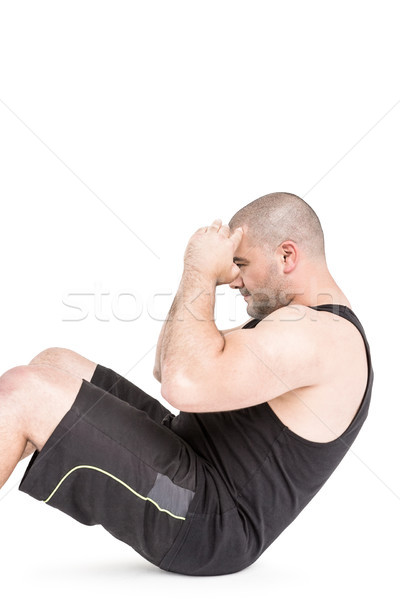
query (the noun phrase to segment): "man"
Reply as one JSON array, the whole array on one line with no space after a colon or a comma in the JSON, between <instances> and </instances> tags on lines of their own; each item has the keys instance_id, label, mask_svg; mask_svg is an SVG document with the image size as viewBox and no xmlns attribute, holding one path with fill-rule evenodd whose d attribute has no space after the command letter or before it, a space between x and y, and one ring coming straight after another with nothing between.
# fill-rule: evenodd
<instances>
[{"instance_id":1,"label":"man","mask_svg":"<svg viewBox=\"0 0 400 600\"><path fill-rule=\"evenodd\" d=\"M309 205L293 194L276 193L261 197L238 211L227 226L219 220L194 232L186 248L181 282L158 342L154 374L161 383L161 395L180 412L177 416L113 370L92 362L68 349L54 348L43 351L26 366L18 366L6 372L0 380L0 485L4 484L18 461L35 450L18 489L59 509L86 525L99 524L161 569L192 575L215 575L238 571L253 563L300 512L324 484L349 449L367 416L374 376L366 335L348 300L330 274L326 263L323 232L318 217ZM242 292L251 319L240 327L220 332L214 322L215 288L226 283Z\"/></svg>"}]
</instances>

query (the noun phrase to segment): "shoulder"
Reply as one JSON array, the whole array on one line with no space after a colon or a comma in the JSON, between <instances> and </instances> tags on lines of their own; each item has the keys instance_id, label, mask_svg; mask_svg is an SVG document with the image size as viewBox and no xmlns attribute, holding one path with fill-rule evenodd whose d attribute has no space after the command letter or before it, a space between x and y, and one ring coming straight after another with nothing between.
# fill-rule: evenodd
<instances>
[{"instance_id":1,"label":"shoulder","mask_svg":"<svg viewBox=\"0 0 400 600\"><path fill-rule=\"evenodd\" d=\"M257 342L270 350L279 351L281 357L285 352L294 359L294 355L298 356L297 360L298 368L308 360L308 364L313 363L317 366L318 381L330 381L333 375L339 369L346 369L357 356L364 358L364 342L359 330L352 322L334 312L326 310L315 310L306 305L294 304L278 309L260 321L255 329Z\"/></svg>"},{"instance_id":2,"label":"shoulder","mask_svg":"<svg viewBox=\"0 0 400 600\"><path fill-rule=\"evenodd\" d=\"M303 343L308 336L314 337L318 335L319 328L314 325L318 322L318 317L312 309L304 305L296 304L279 308L263 319L259 322L254 330L260 337L270 336L275 334L278 336L286 335L294 341L297 339Z\"/></svg>"},{"instance_id":3,"label":"shoulder","mask_svg":"<svg viewBox=\"0 0 400 600\"><path fill-rule=\"evenodd\" d=\"M275 331L280 333L287 332L292 334L293 336L318 335L318 330L322 328L315 325L318 323L322 323L323 321L317 311L314 310L307 306L298 304L294 304L279 308L263 319L259 322L254 330L258 335L263 336L267 331L271 333Z\"/></svg>"},{"instance_id":4,"label":"shoulder","mask_svg":"<svg viewBox=\"0 0 400 600\"><path fill-rule=\"evenodd\" d=\"M329 357L332 353L332 348L338 351L343 340L342 328L349 326L356 330L348 321L327 311L318 311L302 304L293 304L278 309L260 321L254 329L244 331L236 338L237 342L242 341L262 353L265 359L276 369L282 369L278 364L284 362L286 366L285 373L292 369L297 371L299 379L305 386L331 379L332 365ZM251 336L246 341L245 335L251 331ZM301 373L305 376L308 382L302 380ZM234 337L230 341L234 343Z\"/></svg>"},{"instance_id":5,"label":"shoulder","mask_svg":"<svg viewBox=\"0 0 400 600\"><path fill-rule=\"evenodd\" d=\"M252 389L251 398L259 397L267 401L290 390L318 384L327 374L325 370L325 340L320 328L311 318L311 309L301 305L292 305L278 309L260 321L255 328L238 330L226 338L218 370L219 376L223 375L225 381L231 373L246 374L246 384L248 389L250 380ZM237 379L234 387L246 396Z\"/></svg>"},{"instance_id":6,"label":"shoulder","mask_svg":"<svg viewBox=\"0 0 400 600\"><path fill-rule=\"evenodd\" d=\"M320 311L313 309L308 306L299 304L292 304L280 308L274 311L258 323L256 329L260 333L268 331L289 331L296 335L304 336L308 334L318 338L320 335L323 340L330 332L336 331L332 324L337 323L354 329L354 326L342 317L329 311Z\"/></svg>"},{"instance_id":7,"label":"shoulder","mask_svg":"<svg viewBox=\"0 0 400 600\"><path fill-rule=\"evenodd\" d=\"M288 321L293 322L297 322L302 321L303 323L308 320L310 320L318 314L318 312L305 305L297 304L289 304L291 305L284 306L274 311L269 315L261 320L260 319L260 323L273 322L284 322Z\"/></svg>"}]
</instances>

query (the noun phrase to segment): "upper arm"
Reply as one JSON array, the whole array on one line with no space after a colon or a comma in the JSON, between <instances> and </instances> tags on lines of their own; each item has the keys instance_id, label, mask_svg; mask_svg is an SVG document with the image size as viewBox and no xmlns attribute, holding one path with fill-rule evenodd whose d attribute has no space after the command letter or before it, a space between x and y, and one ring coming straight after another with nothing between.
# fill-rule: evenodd
<instances>
[{"instance_id":1,"label":"upper arm","mask_svg":"<svg viewBox=\"0 0 400 600\"><path fill-rule=\"evenodd\" d=\"M226 335L241 329L248 323L254 319L252 317L244 323L236 327L224 330L218 330L224 339ZM156 360L156 365L153 370L153 375L158 382L162 383L162 379L159 360ZM177 395L177 386L176 384L173 386L174 390L174 399ZM177 408L179 407L172 403L177 401L175 400L170 400L166 398L169 402ZM165 386L162 390L163 397L166 397ZM159 348L157 348L158 356L159 354ZM159 344L160 347L160 341Z\"/></svg>"},{"instance_id":2,"label":"upper arm","mask_svg":"<svg viewBox=\"0 0 400 600\"><path fill-rule=\"evenodd\" d=\"M296 320L275 319L261 321L254 329L237 330L226 337L224 349L212 363L205 364L203 371L196 381L186 380L184 386L176 388L173 398L166 398L174 407L187 412L213 412L239 409L269 401L289 391L318 383L320 375L320 362L321 348L320 337L316 324L308 319Z\"/></svg>"}]
</instances>

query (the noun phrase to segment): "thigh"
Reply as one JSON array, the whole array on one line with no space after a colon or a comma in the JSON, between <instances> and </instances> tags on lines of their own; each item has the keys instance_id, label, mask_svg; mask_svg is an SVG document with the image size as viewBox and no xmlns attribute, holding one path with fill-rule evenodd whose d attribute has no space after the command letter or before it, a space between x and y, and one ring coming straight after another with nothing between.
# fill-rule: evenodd
<instances>
[{"instance_id":1,"label":"thigh","mask_svg":"<svg viewBox=\"0 0 400 600\"><path fill-rule=\"evenodd\" d=\"M134 407L147 413L151 419L159 423L166 419L173 417L172 413L157 400L149 395L133 383L110 368L97 364L96 368L90 380L91 383L107 391Z\"/></svg>"},{"instance_id":2,"label":"thigh","mask_svg":"<svg viewBox=\"0 0 400 600\"><path fill-rule=\"evenodd\" d=\"M152 563L159 564L172 545L185 521L196 490L200 460L191 448L167 427L154 421L148 414L93 384L83 379L74 403L53 432L40 452L35 452L20 483L19 489L67 514L86 525L100 524L115 537L128 544Z\"/></svg>"}]
</instances>

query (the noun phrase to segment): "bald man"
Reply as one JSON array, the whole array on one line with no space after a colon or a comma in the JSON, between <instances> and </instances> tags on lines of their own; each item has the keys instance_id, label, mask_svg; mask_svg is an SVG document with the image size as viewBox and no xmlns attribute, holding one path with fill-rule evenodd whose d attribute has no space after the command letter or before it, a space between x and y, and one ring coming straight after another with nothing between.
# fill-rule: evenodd
<instances>
[{"instance_id":1,"label":"bald man","mask_svg":"<svg viewBox=\"0 0 400 600\"><path fill-rule=\"evenodd\" d=\"M190 238L184 256L184 268L179 287L159 338L153 375L161 382L161 396L179 412L178 416L112 369L95 363L68 349L47 348L25 366L17 366L0 377L0 486L4 484L20 459L34 452L18 488L87 525L99 524L161 569L189 575L216 575L237 572L252 564L309 503L345 456L368 415L373 379L370 351L363 327L327 267L321 223L312 208L296 195L276 192L262 197L241 208L226 226L218 219L209 226L198 229ZM237 328L219 332L214 323L215 287L226 284L241 291L250 319Z\"/></svg>"}]
</instances>

